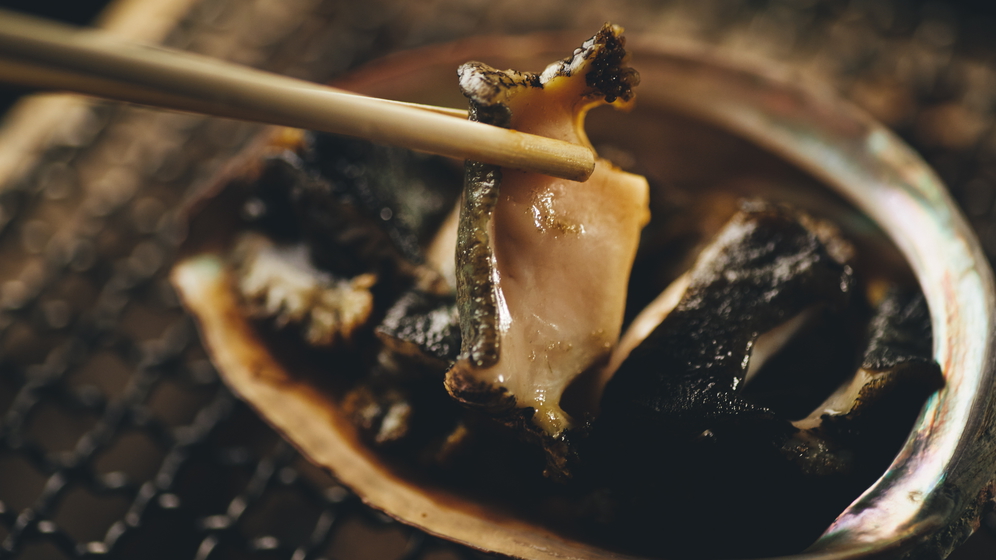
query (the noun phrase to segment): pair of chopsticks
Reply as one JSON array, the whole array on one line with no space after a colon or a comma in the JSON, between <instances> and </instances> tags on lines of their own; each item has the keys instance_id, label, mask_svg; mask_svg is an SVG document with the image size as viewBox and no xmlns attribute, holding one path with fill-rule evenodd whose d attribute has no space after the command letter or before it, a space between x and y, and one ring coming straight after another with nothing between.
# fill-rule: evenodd
<instances>
[{"instance_id":1,"label":"pair of chopsticks","mask_svg":"<svg viewBox=\"0 0 996 560\"><path fill-rule=\"evenodd\" d=\"M342 134L435 154L479 161L584 182L594 169L594 155L589 149L570 143L466 120L466 111L378 99L188 53L120 42L99 31L76 28L0 9L0 82L46 90L69 91L115 100L189 112Z\"/></svg>"}]
</instances>

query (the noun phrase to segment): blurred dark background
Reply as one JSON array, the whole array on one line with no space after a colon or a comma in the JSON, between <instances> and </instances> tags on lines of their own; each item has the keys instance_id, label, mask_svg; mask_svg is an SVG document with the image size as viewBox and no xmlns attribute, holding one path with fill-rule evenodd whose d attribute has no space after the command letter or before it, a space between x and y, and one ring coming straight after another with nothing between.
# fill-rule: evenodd
<instances>
[{"instance_id":1,"label":"blurred dark background","mask_svg":"<svg viewBox=\"0 0 996 560\"><path fill-rule=\"evenodd\" d=\"M988 0L906 0L900 3L910 21L918 20L922 13L926 11L931 15L938 11L944 12L941 17L954 19L957 27L963 30L958 39L960 43L955 47L976 56L991 57L996 61L996 1ZM109 1L105 0L0 0L0 7L49 18L77 25L86 25L91 23ZM0 114L6 111L24 91L0 84ZM852 0L832 0L808 3L819 4L820 10L843 12ZM760 10L767 5L775 2L767 0L746 0L741 3Z\"/></svg>"},{"instance_id":2,"label":"blurred dark background","mask_svg":"<svg viewBox=\"0 0 996 560\"><path fill-rule=\"evenodd\" d=\"M5 0L0 3L3 8L57 19L74 24L85 24L90 22L99 12L108 1L101 0Z\"/></svg>"}]
</instances>

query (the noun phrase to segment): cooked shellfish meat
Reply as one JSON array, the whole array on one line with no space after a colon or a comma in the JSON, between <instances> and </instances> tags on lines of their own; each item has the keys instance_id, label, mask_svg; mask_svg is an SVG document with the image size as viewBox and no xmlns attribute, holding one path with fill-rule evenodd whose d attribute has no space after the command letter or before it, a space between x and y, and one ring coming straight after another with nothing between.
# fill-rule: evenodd
<instances>
[{"instance_id":1,"label":"cooked shellfish meat","mask_svg":"<svg viewBox=\"0 0 996 560\"><path fill-rule=\"evenodd\" d=\"M580 183L468 161L457 251L457 299L460 312L462 348L459 360L446 376L447 391L466 404L486 409L505 423L529 432L549 451L553 473L566 471L563 440L580 423L562 407L563 392L577 376L604 366L618 338L622 323L629 275L642 228L649 218L647 181L600 159L590 180ZM582 126L586 112L603 103L624 106L632 101L632 87L639 81L635 71L625 66L626 55L620 28L608 24L567 59L555 63L539 74L497 70L480 63L467 63L459 69L461 89L470 100L472 119L591 147Z\"/></svg>"}]
</instances>

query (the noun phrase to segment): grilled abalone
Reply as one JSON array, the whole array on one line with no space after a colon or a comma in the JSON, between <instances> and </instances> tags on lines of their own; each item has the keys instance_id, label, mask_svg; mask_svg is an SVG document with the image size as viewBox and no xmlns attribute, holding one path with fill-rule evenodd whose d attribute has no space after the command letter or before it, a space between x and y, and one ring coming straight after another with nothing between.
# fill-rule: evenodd
<instances>
[{"instance_id":1,"label":"grilled abalone","mask_svg":"<svg viewBox=\"0 0 996 560\"><path fill-rule=\"evenodd\" d=\"M461 408L442 390L445 377L462 377L473 370L453 368L453 301L440 286L418 271L424 265L395 248L378 265L341 274L344 280L371 273L390 280L370 286L375 301L368 324L354 336L353 349L317 349L293 338L295 327L266 320L248 320L246 303L235 290L235 271L221 254L191 247L198 255L177 268L176 279L187 302L197 315L216 362L231 384L316 462L328 466L370 503L408 522L481 548L524 558L619 558L622 552L667 556L673 544L695 534L670 534L664 541L632 543L633 530L657 535L635 521L648 503L660 509L661 502L648 499L642 504L619 483L598 477L632 477L634 471L602 465L588 467L584 457L612 437L600 435L599 422L619 425L619 406L608 405L601 420L595 406L578 406L579 414L562 415L570 427L593 418L590 438L582 431L552 431L532 421L528 408L501 401L493 408L494 383L477 394L486 395L486 407ZM821 311L842 305L844 291L860 302L863 283L849 281L844 259L802 219L793 211L767 209L806 239L810 231L822 245L811 245L829 279L811 300L769 317L758 330L796 326L801 331L822 316ZM797 418L770 407L770 412L748 415L747 443L731 445L756 465L775 464L780 471L805 476L792 454L804 431L842 449L830 431L799 424ZM859 484L848 480L848 496L831 484L836 502L822 506L825 517L794 543L781 542L777 551L800 550L872 480ZM624 377L612 380L616 368L632 372L625 353L596 352L591 366L609 386L609 393L624 401ZM726 523L726 517L708 517L725 503L710 502L647 517L659 524L662 519L685 518L686 526ZM770 373L763 367L752 381L739 368L718 377L734 395L748 400L750 387ZM574 478L566 487L540 477L544 461L535 450L537 440L559 473L573 466ZM670 463L689 473L713 456L707 449L705 456L674 452ZM680 431L695 436L685 448L720 440L703 432L722 432L729 414L711 429ZM805 509L786 511L779 520L806 517L814 499L826 496L808 495L791 502ZM689 289L694 273L671 289L672 300L682 301L706 284ZM736 485L708 489L707 495L737 504ZM626 348L636 358L654 338L634 333ZM566 455L555 444L570 433L577 463L557 462ZM530 435L533 447L514 443L507 426ZM937 385L936 369L917 385L920 396ZM663 309L643 332L654 330L676 312ZM556 220L534 220L525 224L559 231ZM738 474L711 468L698 470L734 479ZM420 416L420 410L439 410L449 417ZM293 242L323 231L309 226ZM806 336L802 333L783 345L787 351ZM324 272L332 272L316 255L311 262ZM411 388L431 386L437 391L429 396ZM674 277L656 282L656 291L663 290ZM363 218L375 222L383 215L379 210ZM698 393L708 398L723 392L711 389ZM678 303L677 322L689 306ZM743 409L756 412L765 406L756 403ZM465 346L461 360L469 360L471 346ZM703 401L690 408L708 411ZM736 340L756 340L752 332ZM854 347L855 361L860 359L861 347ZM709 478L699 472L696 483ZM674 485L694 486L678 479ZM714 277L725 278L720 267ZM724 313L712 312L722 322ZM668 192L658 185L653 192Z\"/></svg>"},{"instance_id":2,"label":"grilled abalone","mask_svg":"<svg viewBox=\"0 0 996 560\"><path fill-rule=\"evenodd\" d=\"M672 549L696 557L767 556L791 552L814 540L825 525L885 467L896 442L928 394L944 384L939 369L923 350L930 347L930 333L914 303L909 310L889 298L881 305L867 340L864 364L837 393L803 420L793 423L790 409L768 406L749 386L775 374L762 365L755 379L747 379L754 351L762 344L783 345L782 341L760 337L781 327L801 331L799 317L839 324L830 317L854 311L855 274L849 263L854 250L834 226L793 210L754 201L746 203L698 257L677 304L623 361L608 383L590 437L582 443L581 457L593 484L605 487L615 519L610 524L649 554L656 553L646 536L665 526L688 539ZM800 359L786 365L799 387L789 391L798 397L802 387L823 382L813 376L821 367ZM833 354L854 354L848 333L827 333ZM717 514L730 521L726 539L709 539L714 528L702 522ZM801 350L815 355L813 341L799 335L774 353ZM659 507L663 504L682 504L676 509Z\"/></svg>"},{"instance_id":3,"label":"grilled abalone","mask_svg":"<svg viewBox=\"0 0 996 560\"><path fill-rule=\"evenodd\" d=\"M569 384L581 375L605 366L619 336L626 302L626 289L641 230L649 219L647 180L616 168L611 162L599 159L590 179L580 183L468 161L457 251L457 296L461 321L462 349L458 360L446 375L446 389L461 402L484 409L505 423L534 436L548 452L551 474L567 475L570 432L580 424L563 407L561 400ZM620 28L608 24L570 57L549 66L540 74L500 71L480 63L467 63L459 69L461 88L471 101L471 119L590 146L583 127L587 111L603 103L624 106L632 100L638 75L624 64L627 58Z\"/></svg>"}]
</instances>

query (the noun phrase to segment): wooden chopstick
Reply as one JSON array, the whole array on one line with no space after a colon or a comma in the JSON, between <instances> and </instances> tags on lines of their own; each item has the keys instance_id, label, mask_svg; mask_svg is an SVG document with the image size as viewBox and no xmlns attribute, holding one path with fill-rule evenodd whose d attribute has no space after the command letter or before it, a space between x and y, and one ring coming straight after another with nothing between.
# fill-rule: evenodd
<instances>
[{"instance_id":1,"label":"wooden chopstick","mask_svg":"<svg viewBox=\"0 0 996 560\"><path fill-rule=\"evenodd\" d=\"M98 31L80 29L0 10L0 81L38 88L64 90L117 100L179 110L348 135L430 153L478 161L580 181L586 180L594 168L594 154L584 146L455 118L467 113L453 109L408 104L363 96L317 84L178 51L122 43Z\"/></svg>"},{"instance_id":2,"label":"wooden chopstick","mask_svg":"<svg viewBox=\"0 0 996 560\"><path fill-rule=\"evenodd\" d=\"M236 106L221 104L207 100L175 95L168 92L92 75L46 66L36 63L19 61L0 57L0 82L42 90L64 90L112 100L141 104L164 108L243 120L257 120L257 116L247 110ZM436 113L445 116L466 119L469 112L459 109L381 99L382 102ZM334 88L327 88L334 91L341 91ZM341 89L344 94L351 93Z\"/></svg>"}]
</instances>

